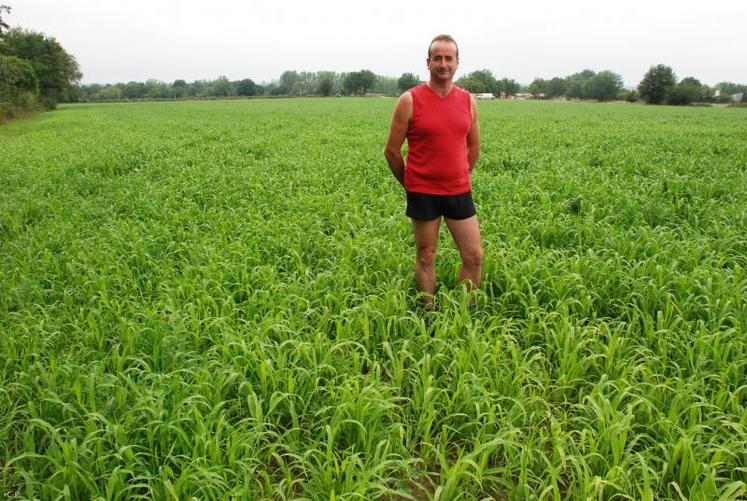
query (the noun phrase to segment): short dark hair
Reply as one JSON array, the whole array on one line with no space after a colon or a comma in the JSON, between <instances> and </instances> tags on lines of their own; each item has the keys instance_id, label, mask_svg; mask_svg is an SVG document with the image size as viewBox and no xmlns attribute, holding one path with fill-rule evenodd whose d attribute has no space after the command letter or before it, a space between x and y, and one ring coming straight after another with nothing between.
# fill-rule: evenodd
<instances>
[{"instance_id":1,"label":"short dark hair","mask_svg":"<svg viewBox=\"0 0 747 501\"><path fill-rule=\"evenodd\" d=\"M433 38L430 43L428 47L428 60L431 56L431 47L433 43L437 41L441 41L450 42L454 44L456 48L456 55L458 60L459 54L459 50L458 45L454 38L447 34L440 34Z\"/></svg>"}]
</instances>

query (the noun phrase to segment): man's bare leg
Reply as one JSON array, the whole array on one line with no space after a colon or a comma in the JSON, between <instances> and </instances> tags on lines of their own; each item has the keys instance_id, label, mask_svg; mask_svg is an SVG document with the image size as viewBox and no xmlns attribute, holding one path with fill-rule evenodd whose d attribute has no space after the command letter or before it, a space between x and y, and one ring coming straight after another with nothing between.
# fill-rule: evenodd
<instances>
[{"instance_id":1,"label":"man's bare leg","mask_svg":"<svg viewBox=\"0 0 747 501\"><path fill-rule=\"evenodd\" d=\"M423 221L412 219L416 248L415 279L416 288L422 294L421 299L422 303L425 308L430 309L434 307L434 298L436 278L435 267L435 263L436 249L440 225L441 217L428 221Z\"/></svg>"},{"instance_id":2,"label":"man's bare leg","mask_svg":"<svg viewBox=\"0 0 747 501\"><path fill-rule=\"evenodd\" d=\"M460 252L462 263L459 273L459 277L460 281L467 281L469 289L479 288L481 283L481 274L483 254L481 246L481 239L477 217L476 215L462 220L446 219L446 224Z\"/></svg>"}]
</instances>

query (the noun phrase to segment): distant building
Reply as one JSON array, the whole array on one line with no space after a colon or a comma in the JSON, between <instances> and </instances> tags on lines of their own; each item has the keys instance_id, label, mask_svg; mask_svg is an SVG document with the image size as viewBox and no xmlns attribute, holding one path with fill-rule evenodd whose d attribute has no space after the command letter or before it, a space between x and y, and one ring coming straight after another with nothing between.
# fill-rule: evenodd
<instances>
[{"instance_id":1,"label":"distant building","mask_svg":"<svg viewBox=\"0 0 747 501\"><path fill-rule=\"evenodd\" d=\"M472 95L474 95L476 99L485 100L490 100L495 99L495 98L494 94L490 93L475 93Z\"/></svg>"},{"instance_id":2,"label":"distant building","mask_svg":"<svg viewBox=\"0 0 747 501\"><path fill-rule=\"evenodd\" d=\"M736 93L728 95L729 98L732 102L737 103L741 102L745 99L745 95L744 91L739 93ZM717 98L725 96L726 95L720 88L715 90L714 97Z\"/></svg>"},{"instance_id":3,"label":"distant building","mask_svg":"<svg viewBox=\"0 0 747 501\"><path fill-rule=\"evenodd\" d=\"M538 99L542 100L546 97L544 93L533 94L529 93L518 93L512 98L519 100L533 100Z\"/></svg>"}]
</instances>

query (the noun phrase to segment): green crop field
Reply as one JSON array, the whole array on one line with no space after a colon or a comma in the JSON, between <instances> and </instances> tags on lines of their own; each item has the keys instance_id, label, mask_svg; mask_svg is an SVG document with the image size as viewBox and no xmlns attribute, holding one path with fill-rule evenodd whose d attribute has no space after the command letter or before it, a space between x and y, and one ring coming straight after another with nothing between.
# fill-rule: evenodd
<instances>
[{"instance_id":1,"label":"green crop field","mask_svg":"<svg viewBox=\"0 0 747 501\"><path fill-rule=\"evenodd\" d=\"M444 228L439 247L437 311L425 314L418 309L412 278L414 245L401 188L391 176L382 154L394 100L345 98L77 105L0 126L0 497L55 499L373 499L746 499L747 479L747 115L743 109L542 102L480 102L483 151L473 179L485 250L484 283L475 308L456 278L460 257Z\"/></svg>"}]
</instances>

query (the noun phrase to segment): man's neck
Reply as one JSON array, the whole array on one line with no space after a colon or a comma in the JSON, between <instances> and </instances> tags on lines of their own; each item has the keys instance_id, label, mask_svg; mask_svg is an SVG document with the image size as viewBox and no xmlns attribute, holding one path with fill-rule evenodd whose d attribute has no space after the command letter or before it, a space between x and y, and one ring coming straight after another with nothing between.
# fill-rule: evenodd
<instances>
[{"instance_id":1,"label":"man's neck","mask_svg":"<svg viewBox=\"0 0 747 501\"><path fill-rule=\"evenodd\" d=\"M450 92L453 86L453 81L444 82L440 82L436 81L435 82L431 79L427 85L437 94L445 98Z\"/></svg>"}]
</instances>

